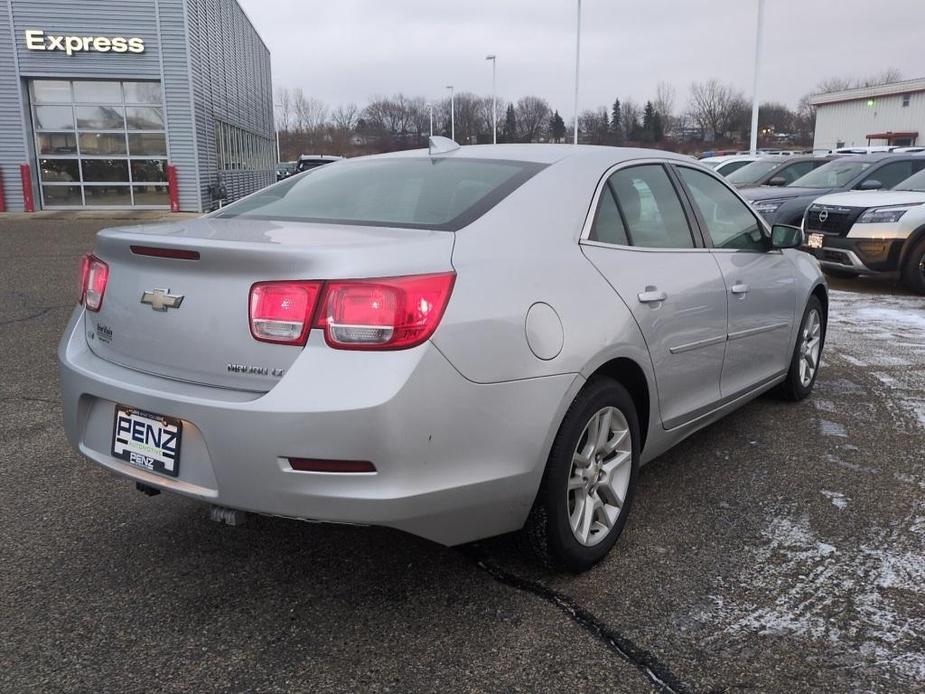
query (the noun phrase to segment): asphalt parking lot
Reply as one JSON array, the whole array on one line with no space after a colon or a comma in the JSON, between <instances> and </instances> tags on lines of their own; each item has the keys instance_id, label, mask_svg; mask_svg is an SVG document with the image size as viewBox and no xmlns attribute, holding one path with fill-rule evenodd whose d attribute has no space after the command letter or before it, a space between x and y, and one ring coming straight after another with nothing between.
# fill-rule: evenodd
<instances>
[{"instance_id":1,"label":"asphalt parking lot","mask_svg":"<svg viewBox=\"0 0 925 694\"><path fill-rule=\"evenodd\" d=\"M925 676L925 303L885 282L839 282L832 295L832 315L824 363L814 396L796 406L763 397L644 468L628 528L607 561L583 576L549 575L536 567L509 536L451 550L390 530L317 525L261 517L235 529L210 522L206 507L167 493L148 499L126 481L82 460L67 446L62 432L54 350L75 299L77 260L106 221L0 219L0 643L0 690L5 692L278 691L608 691L904 691L921 687Z\"/></svg>"}]
</instances>

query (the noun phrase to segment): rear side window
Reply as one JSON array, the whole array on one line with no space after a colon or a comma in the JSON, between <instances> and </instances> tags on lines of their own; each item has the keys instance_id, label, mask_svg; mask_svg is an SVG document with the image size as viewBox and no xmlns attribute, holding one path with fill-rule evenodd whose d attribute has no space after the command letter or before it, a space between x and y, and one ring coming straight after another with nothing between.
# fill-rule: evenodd
<instances>
[{"instance_id":1,"label":"rear side window","mask_svg":"<svg viewBox=\"0 0 925 694\"><path fill-rule=\"evenodd\" d=\"M374 159L332 163L286 180L225 208L214 216L222 218L246 218L456 231L481 216L546 165L520 161L418 157Z\"/></svg>"},{"instance_id":2,"label":"rear side window","mask_svg":"<svg viewBox=\"0 0 925 694\"><path fill-rule=\"evenodd\" d=\"M616 203L612 189L608 181L604 186L600 198L599 204L590 236L591 240L620 245L629 245L629 241L621 215Z\"/></svg>"},{"instance_id":3,"label":"rear side window","mask_svg":"<svg viewBox=\"0 0 925 694\"><path fill-rule=\"evenodd\" d=\"M635 166L617 171L608 179L607 186L615 196L630 245L641 247L662 248L692 248L694 244L686 216L672 184L665 170L660 164Z\"/></svg>"}]
</instances>

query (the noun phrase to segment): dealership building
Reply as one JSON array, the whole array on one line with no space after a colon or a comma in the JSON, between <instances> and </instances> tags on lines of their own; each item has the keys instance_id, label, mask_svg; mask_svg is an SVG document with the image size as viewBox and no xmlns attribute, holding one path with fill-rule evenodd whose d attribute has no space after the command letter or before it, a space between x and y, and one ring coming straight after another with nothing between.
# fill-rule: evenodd
<instances>
[{"instance_id":1,"label":"dealership building","mask_svg":"<svg viewBox=\"0 0 925 694\"><path fill-rule=\"evenodd\" d=\"M920 144L925 133L925 78L815 95L810 101L816 108L816 121L814 143L815 149L831 149L856 146L910 146Z\"/></svg>"},{"instance_id":2,"label":"dealership building","mask_svg":"<svg viewBox=\"0 0 925 694\"><path fill-rule=\"evenodd\" d=\"M3 204L8 211L73 208L160 208L194 212L205 211L274 182L276 157L269 50L239 5L233 0L0 0L0 175Z\"/></svg>"}]
</instances>

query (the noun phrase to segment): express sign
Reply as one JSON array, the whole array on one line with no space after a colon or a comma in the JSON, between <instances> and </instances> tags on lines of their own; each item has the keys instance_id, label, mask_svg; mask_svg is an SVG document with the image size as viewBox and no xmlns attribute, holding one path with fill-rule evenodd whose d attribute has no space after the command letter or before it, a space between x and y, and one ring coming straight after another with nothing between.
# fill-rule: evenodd
<instances>
[{"instance_id":1,"label":"express sign","mask_svg":"<svg viewBox=\"0 0 925 694\"><path fill-rule=\"evenodd\" d=\"M145 51L144 40L138 37L120 37L61 35L48 34L42 30L25 30L25 37L26 49L34 51L61 51L69 55L81 52L143 53Z\"/></svg>"}]
</instances>

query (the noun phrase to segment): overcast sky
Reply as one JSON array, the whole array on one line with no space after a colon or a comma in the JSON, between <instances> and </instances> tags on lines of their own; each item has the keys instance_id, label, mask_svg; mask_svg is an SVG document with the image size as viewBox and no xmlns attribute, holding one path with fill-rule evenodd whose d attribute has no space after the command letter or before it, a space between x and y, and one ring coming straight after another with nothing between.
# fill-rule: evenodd
<instances>
[{"instance_id":1,"label":"overcast sky","mask_svg":"<svg viewBox=\"0 0 925 694\"><path fill-rule=\"evenodd\" d=\"M445 97L448 83L459 90L490 94L491 75L485 54L496 53L498 96L510 99L530 93L544 97L567 118L571 116L574 82L576 0L249 0L239 0L272 52L274 84L298 88L330 104L353 102L363 105L371 96L396 93L433 98ZM751 92L757 0L582 0L581 109L611 103L616 96L642 101L654 97L655 85L664 79L677 89L676 110L685 106L691 81L717 78ZM830 76L860 76L896 67L906 79L925 76L925 0L766 0L764 49L760 91L762 99L794 104L819 81Z\"/></svg>"}]
</instances>

